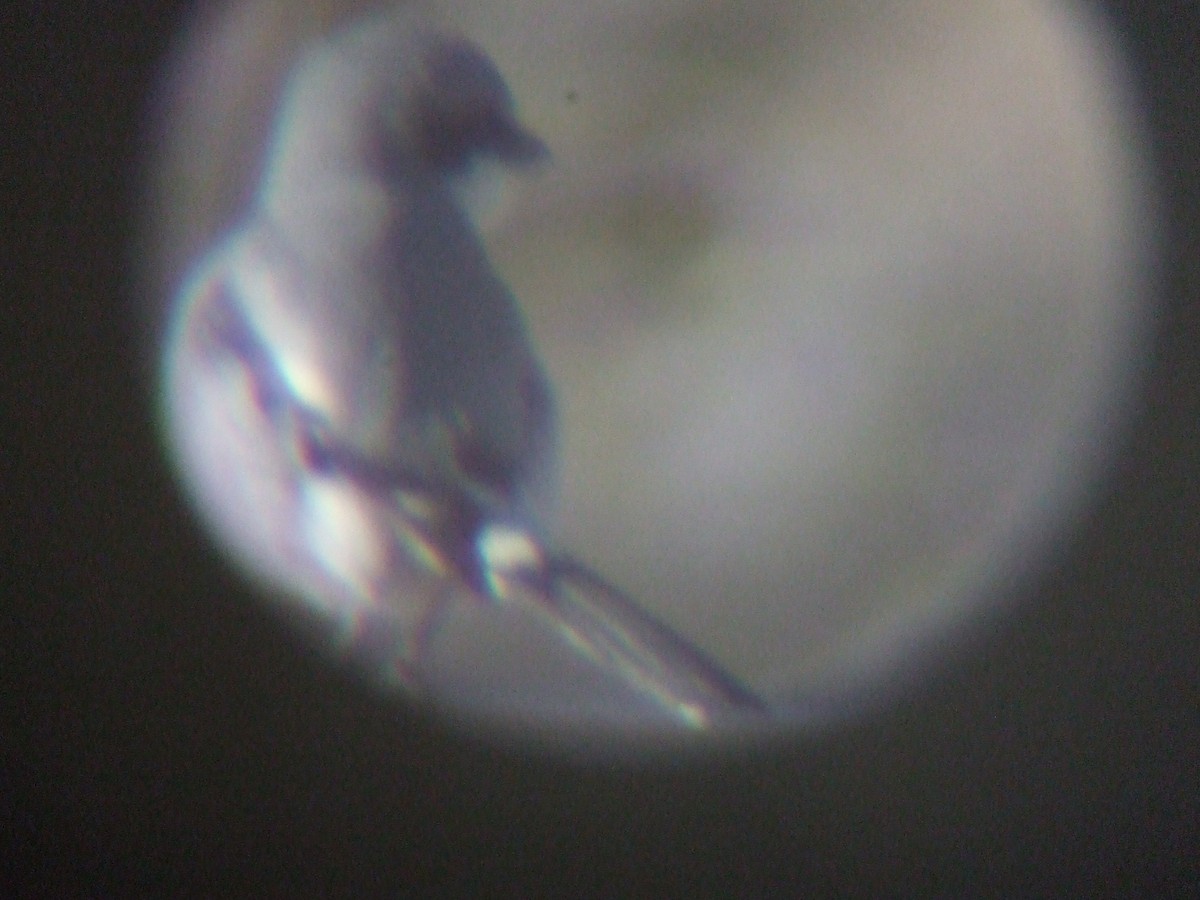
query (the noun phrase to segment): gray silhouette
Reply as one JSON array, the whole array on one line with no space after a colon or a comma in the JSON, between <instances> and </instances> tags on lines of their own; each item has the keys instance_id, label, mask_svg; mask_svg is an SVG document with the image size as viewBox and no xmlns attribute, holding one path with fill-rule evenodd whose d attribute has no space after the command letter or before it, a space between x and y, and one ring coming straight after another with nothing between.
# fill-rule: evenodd
<instances>
[{"instance_id":1,"label":"gray silhouette","mask_svg":"<svg viewBox=\"0 0 1200 900\"><path fill-rule=\"evenodd\" d=\"M484 159L520 166L545 157L544 145L518 123L507 88L491 61L468 41L433 30L402 9L362 21L305 54L288 82L257 200L248 216L199 265L180 291L166 367L166 399L172 438L198 501L232 551L268 582L342 623L357 655L370 657L410 688L438 696L425 659L449 604L469 602L535 614L574 656L620 683L640 703L694 727L761 709L761 703L710 660L584 567L549 551L545 522L554 501L556 428L552 393L530 342L516 301L494 272L457 192L458 179Z\"/></svg>"}]
</instances>

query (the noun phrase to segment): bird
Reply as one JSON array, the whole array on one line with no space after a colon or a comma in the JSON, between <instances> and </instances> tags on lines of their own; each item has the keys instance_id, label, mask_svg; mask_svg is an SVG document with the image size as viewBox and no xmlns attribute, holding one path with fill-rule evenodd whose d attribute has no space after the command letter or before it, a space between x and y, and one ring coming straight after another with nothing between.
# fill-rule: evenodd
<instances>
[{"instance_id":1,"label":"bird","mask_svg":"<svg viewBox=\"0 0 1200 900\"><path fill-rule=\"evenodd\" d=\"M424 690L422 656L447 597L516 603L548 620L582 655L676 720L702 728L727 711L761 711L764 704L713 661L590 570L553 550L549 536L556 498L558 448L555 397L514 296L493 267L463 198L462 185L485 164L521 169L548 159L547 145L518 120L512 95L494 63L474 42L430 24L403 5L355 22L303 52L287 79L256 193L248 208L185 277L174 302L164 357L163 396L168 437L195 502L215 533L259 580L338 622L361 645L374 641L396 679L414 692Z\"/></svg>"}]
</instances>

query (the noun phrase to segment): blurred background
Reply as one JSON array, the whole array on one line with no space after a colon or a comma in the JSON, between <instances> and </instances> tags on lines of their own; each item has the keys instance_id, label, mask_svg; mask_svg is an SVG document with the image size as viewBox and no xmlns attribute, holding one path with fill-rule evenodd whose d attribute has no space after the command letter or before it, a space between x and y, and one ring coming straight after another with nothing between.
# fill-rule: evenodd
<instances>
[{"instance_id":1,"label":"blurred background","mask_svg":"<svg viewBox=\"0 0 1200 900\"><path fill-rule=\"evenodd\" d=\"M1145 361L1147 324L1155 306L1146 281L1158 235L1146 154L1128 75L1105 29L1082 10L1057 3L927 2L856 8L837 3L749 4L735 17L697 3L572 6L534 1L500 18L488 3L461 2L425 5L431 17L480 41L507 75L523 119L554 148L551 164L512 182L481 221L497 264L521 301L558 398L562 479L556 538L757 691L811 719L848 716L920 670L1004 604L1006 592L1050 553L1123 432L1125 404ZM153 110L157 152L146 219L148 271L164 271L144 293L151 322L197 256L242 215L260 171L281 74L315 34L361 14L354 8L247 0L187 31ZM536 708L538 670L561 692L568 677L514 636L503 618L450 616L430 649L452 669L490 664L487 682L510 669Z\"/></svg>"},{"instance_id":2,"label":"blurred background","mask_svg":"<svg viewBox=\"0 0 1200 900\"><path fill-rule=\"evenodd\" d=\"M959 893L983 880L999 894L1112 883L1120 894L1170 893L1197 878L1197 122L1199 22L1183 8L1114 3L1081 6L1106 27L1125 68L1106 69L1121 102L1106 107L1074 67L1041 71L1017 37L1088 68L1088 44L1074 45L1042 20L923 7L929 19L802 3L765 37L698 4L664 5L660 33L646 17L601 18L564 7L539 23L528 53L521 9L453 21L481 35L561 163L543 182L521 183L492 235L498 261L529 311L568 410L564 537L601 568L646 573L629 548L658 540L655 557L715 536L721 545L773 486L721 475L705 506L732 518L694 516L696 473L666 490L670 460L690 458L687 445L589 449L589 421L639 435L633 406L599 412L572 364L584 342L620 346L621 372L665 404L661 362L698 347L725 352L738 315L721 306L743 286L784 280L813 297L812 320L852 349L877 334L867 370L831 350L827 366L847 366L806 408L828 427L806 445L843 461L854 448L909 447L887 483L922 486L900 496L853 495L822 533L863 542L846 557L877 560L913 527L942 525L914 549L813 589L863 599L866 608L825 630L838 657L878 617L864 583L892 602L899 582L917 598L971 599L989 582L970 640L916 640L927 671L869 714L767 745L629 769L496 747L387 700L286 632L219 558L182 503L156 438L147 319L135 306L150 282L168 282L253 186L257 135L293 39L329 24L262 3L246 38L278 32L280 68L221 66L245 136L190 153L209 207L146 233L146 217L171 215L154 184L170 147L197 145L161 130L161 104L178 100L184 81L163 89L167 61L187 58L189 5L130 3L117 10L40 9L14 32L13 201L7 290L16 340L11 355L15 430L7 626L0 632L6 813L13 875L31 874L42 886L367 890L381 885L503 892ZM1043 340L1069 361L1010 386L1005 409L1039 422L1035 435L985 447L1040 447L1050 474L1063 440L1075 460L1104 463L1064 492L1039 472L1017 492L1012 519L982 528L971 507L895 522L879 510L908 510L946 468L924 454L928 420L972 404L939 391L1011 349ZM706 606L723 621L697 622L697 638L727 658L779 671L779 650L755 651L796 572L811 572L784 544L753 591L722 586ZM660 460L630 497L653 489L669 520L711 529L661 535L663 518L648 516L636 541L636 505L590 483L597 459ZM752 272L771 217L802 233L802 265ZM740 129L772 138L733 160L696 158L694 148L722 147L721 111L741 109ZM622 158L629 174L597 166L607 122L650 136ZM962 561L959 544L931 560L919 556L952 529L973 530L993 572ZM672 43L714 42L728 72L710 86ZM947 304L999 284L996 295L1029 305L990 303L987 321L947 319ZM575 267L548 263L538 221L595 255ZM1136 204L1112 186L1145 166L1161 207L1131 212ZM1088 392L1097 370L1139 374L1135 396ZM782 501L846 485L790 468ZM1095 138L1107 126L1143 129L1144 155ZM921 415L878 422L887 400L848 385L907 397ZM631 585L667 614L694 621L694 609L669 609L677 590ZM959 71L979 101L953 110L938 108ZM802 158L794 190L751 176ZM745 347L778 328L769 304L759 302ZM661 105L631 106L624 82L656 86ZM1125 407L1124 429L1087 430L1091 417ZM773 116L773 97L794 97L811 115ZM1088 297L1046 318L1038 298ZM1145 282L1137 253L1157 245L1159 266ZM633 216L651 235L629 241L629 228L600 222ZM793 67L784 35L803 35L803 66ZM725 602L733 592L777 599L749 606ZM1039 567L1016 565L1035 533ZM684 121L653 122L660 109L690 109ZM691 335L675 352L658 346L666 333ZM849 113L875 102L884 112L861 122ZM621 47L650 69L613 64ZM861 302L834 305L827 284ZM716 96L711 122L695 106Z\"/></svg>"}]
</instances>

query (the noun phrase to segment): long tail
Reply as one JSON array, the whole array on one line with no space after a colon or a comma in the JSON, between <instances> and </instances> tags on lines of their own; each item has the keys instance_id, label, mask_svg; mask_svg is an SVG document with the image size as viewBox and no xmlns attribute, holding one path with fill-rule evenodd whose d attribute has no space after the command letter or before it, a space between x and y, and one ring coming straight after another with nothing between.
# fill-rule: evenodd
<instances>
[{"instance_id":1,"label":"long tail","mask_svg":"<svg viewBox=\"0 0 1200 900\"><path fill-rule=\"evenodd\" d=\"M545 615L578 651L606 671L610 672L687 726L701 730L725 719L767 715L768 705L704 653L585 566L569 558L550 559L539 577L525 580L527 605Z\"/></svg>"}]
</instances>

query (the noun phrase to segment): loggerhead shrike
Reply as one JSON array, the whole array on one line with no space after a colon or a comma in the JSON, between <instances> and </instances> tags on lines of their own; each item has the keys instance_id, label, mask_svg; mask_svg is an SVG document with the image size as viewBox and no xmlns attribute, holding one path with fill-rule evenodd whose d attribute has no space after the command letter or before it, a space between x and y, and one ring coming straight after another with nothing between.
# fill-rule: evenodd
<instances>
[{"instance_id":1,"label":"loggerhead shrike","mask_svg":"<svg viewBox=\"0 0 1200 900\"><path fill-rule=\"evenodd\" d=\"M707 658L586 569L546 549L547 520L554 501L556 437L553 397L513 296L493 270L456 187L481 160L521 166L545 157L546 147L517 121L507 87L490 59L466 40L434 30L403 8L360 21L305 53L289 78L255 204L185 280L174 308L164 372L168 432L197 503L221 539L262 579L348 627L382 622L389 671L409 687L437 694L423 677L422 654L446 597L520 606L550 622L549 635L671 720L697 725L761 710L760 702Z\"/></svg>"}]
</instances>

